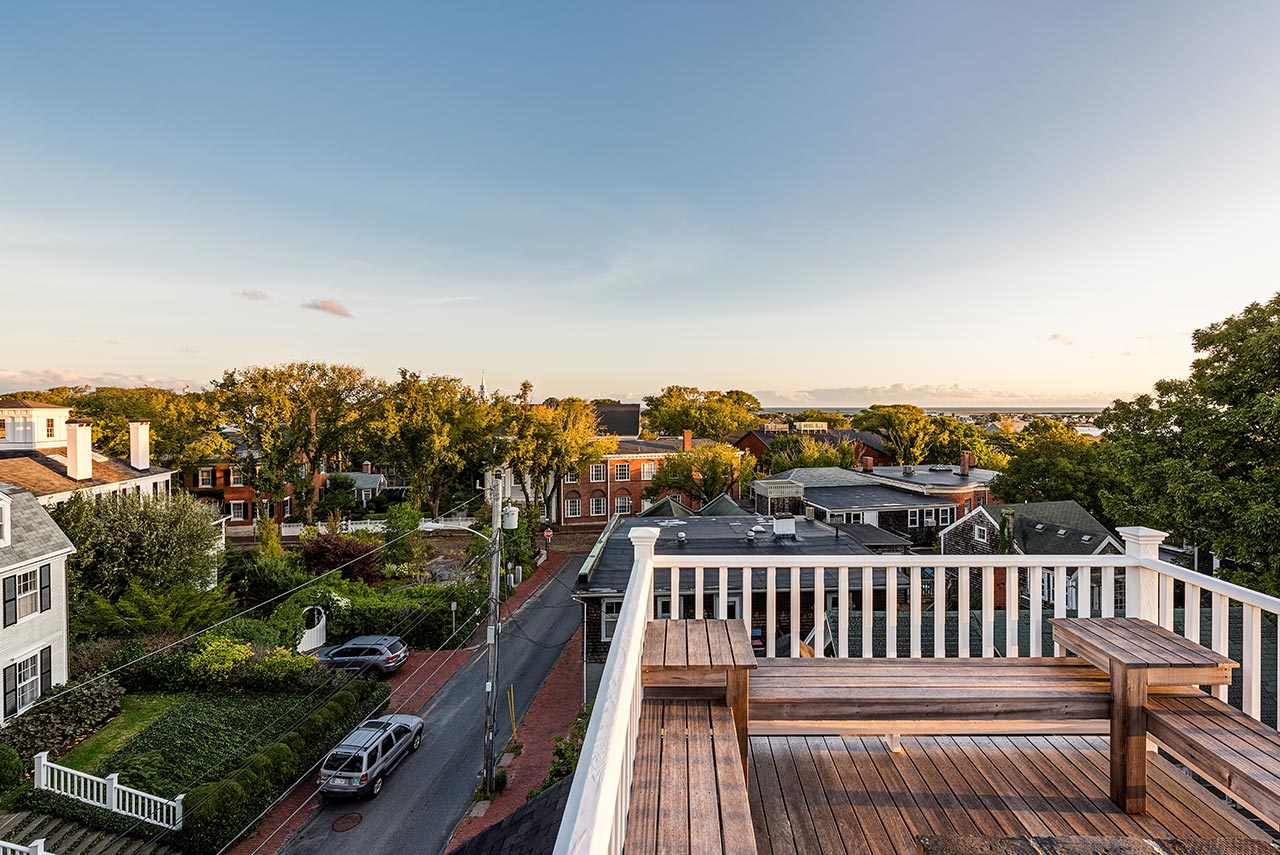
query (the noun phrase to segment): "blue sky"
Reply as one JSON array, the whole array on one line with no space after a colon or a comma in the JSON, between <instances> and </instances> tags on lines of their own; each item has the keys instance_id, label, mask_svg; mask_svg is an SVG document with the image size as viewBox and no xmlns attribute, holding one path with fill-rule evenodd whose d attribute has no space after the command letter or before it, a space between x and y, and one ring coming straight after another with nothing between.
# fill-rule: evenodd
<instances>
[{"instance_id":1,"label":"blue sky","mask_svg":"<svg viewBox=\"0 0 1280 855\"><path fill-rule=\"evenodd\" d=\"M1147 390L1155 379L1186 373L1190 332L1280 289L1280 3L1185 2L464 4L168 3L9 4L0 10L0 312L7 317L0 389L68 381L200 384L233 365L303 359L354 362L389 377L400 365L512 389L527 376L543 394L636 397L669 383L754 390L773 403L1093 404Z\"/></svg>"}]
</instances>

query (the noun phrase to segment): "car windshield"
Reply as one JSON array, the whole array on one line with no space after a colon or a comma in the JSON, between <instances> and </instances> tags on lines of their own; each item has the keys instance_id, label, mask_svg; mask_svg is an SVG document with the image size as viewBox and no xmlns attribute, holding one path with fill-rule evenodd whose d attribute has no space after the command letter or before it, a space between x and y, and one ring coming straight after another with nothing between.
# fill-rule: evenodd
<instances>
[{"instance_id":1,"label":"car windshield","mask_svg":"<svg viewBox=\"0 0 1280 855\"><path fill-rule=\"evenodd\" d=\"M393 654L398 654L406 648L403 642L399 640L395 640L388 645L388 650Z\"/></svg>"},{"instance_id":2,"label":"car windshield","mask_svg":"<svg viewBox=\"0 0 1280 855\"><path fill-rule=\"evenodd\" d=\"M333 752L324 760L323 769L332 772L361 772L363 765L361 755L342 752Z\"/></svg>"}]
</instances>

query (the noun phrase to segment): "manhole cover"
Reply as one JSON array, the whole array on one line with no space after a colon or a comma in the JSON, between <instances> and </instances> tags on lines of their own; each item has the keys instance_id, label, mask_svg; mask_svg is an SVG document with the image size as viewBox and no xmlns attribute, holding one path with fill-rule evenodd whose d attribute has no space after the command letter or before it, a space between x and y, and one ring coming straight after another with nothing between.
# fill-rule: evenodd
<instances>
[{"instance_id":1,"label":"manhole cover","mask_svg":"<svg viewBox=\"0 0 1280 855\"><path fill-rule=\"evenodd\" d=\"M351 830L360 824L363 818L361 814L357 812L353 812L344 815L334 820L331 826L333 831L338 832L343 832Z\"/></svg>"}]
</instances>

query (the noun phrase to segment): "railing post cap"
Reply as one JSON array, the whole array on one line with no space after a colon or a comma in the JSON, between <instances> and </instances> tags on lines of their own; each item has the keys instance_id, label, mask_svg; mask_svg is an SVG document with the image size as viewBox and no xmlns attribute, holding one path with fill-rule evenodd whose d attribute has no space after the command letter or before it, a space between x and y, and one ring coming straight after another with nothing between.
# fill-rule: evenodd
<instances>
[{"instance_id":1,"label":"railing post cap","mask_svg":"<svg viewBox=\"0 0 1280 855\"><path fill-rule=\"evenodd\" d=\"M106 781L107 780L114 784L114 783L118 782L119 773L111 773L105 776Z\"/></svg>"},{"instance_id":2,"label":"railing post cap","mask_svg":"<svg viewBox=\"0 0 1280 855\"><path fill-rule=\"evenodd\" d=\"M660 535L660 529L656 527L637 527L630 530L628 536L632 543L638 545L642 544L651 545L655 545Z\"/></svg>"},{"instance_id":3,"label":"railing post cap","mask_svg":"<svg viewBox=\"0 0 1280 855\"><path fill-rule=\"evenodd\" d=\"M1118 527L1117 532L1127 541L1132 541L1144 544L1161 543L1168 537L1168 532L1142 526Z\"/></svg>"}]
</instances>

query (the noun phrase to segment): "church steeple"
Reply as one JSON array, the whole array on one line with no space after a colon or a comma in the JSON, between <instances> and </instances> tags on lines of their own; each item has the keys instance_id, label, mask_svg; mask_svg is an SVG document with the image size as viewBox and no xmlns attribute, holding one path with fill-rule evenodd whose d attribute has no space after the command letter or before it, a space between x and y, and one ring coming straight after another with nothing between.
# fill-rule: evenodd
<instances>
[{"instance_id":1,"label":"church steeple","mask_svg":"<svg viewBox=\"0 0 1280 855\"><path fill-rule=\"evenodd\" d=\"M482 368L482 376L478 392L480 400L483 401L487 400L484 379L484 372Z\"/></svg>"}]
</instances>

